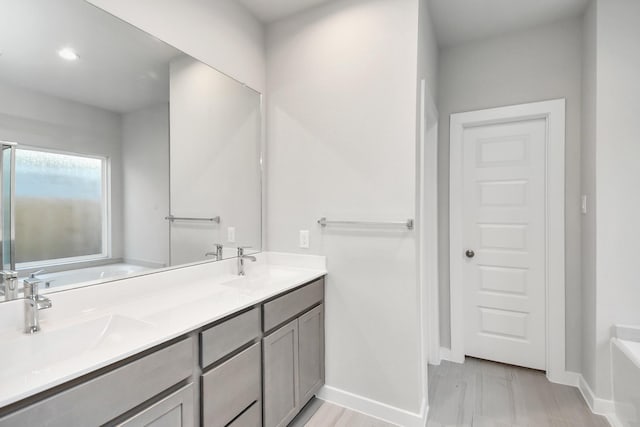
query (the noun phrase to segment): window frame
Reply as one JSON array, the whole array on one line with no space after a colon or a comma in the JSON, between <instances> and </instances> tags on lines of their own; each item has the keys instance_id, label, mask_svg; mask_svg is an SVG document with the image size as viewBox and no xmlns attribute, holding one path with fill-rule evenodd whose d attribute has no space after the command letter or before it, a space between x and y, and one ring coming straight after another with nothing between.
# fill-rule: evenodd
<instances>
[{"instance_id":1,"label":"window frame","mask_svg":"<svg viewBox=\"0 0 640 427\"><path fill-rule=\"evenodd\" d=\"M20 145L16 147L16 160L20 150L48 153L100 160L102 164L101 184L102 194L102 198L101 202L102 206L102 248L101 253L96 254L36 261L22 262L15 262L15 267L17 271L33 270L38 268L62 266L74 264L88 263L98 261L104 261L110 259L112 255L112 227L111 178L111 159L107 156L91 154L48 148L39 147L27 145ZM16 246L20 243L16 240Z\"/></svg>"}]
</instances>

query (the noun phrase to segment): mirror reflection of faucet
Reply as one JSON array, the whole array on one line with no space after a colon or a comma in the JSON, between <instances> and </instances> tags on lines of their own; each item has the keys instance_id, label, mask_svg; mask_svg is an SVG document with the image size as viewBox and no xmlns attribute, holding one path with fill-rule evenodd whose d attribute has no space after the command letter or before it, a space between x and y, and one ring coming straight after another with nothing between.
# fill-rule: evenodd
<instances>
[{"instance_id":1,"label":"mirror reflection of faucet","mask_svg":"<svg viewBox=\"0 0 640 427\"><path fill-rule=\"evenodd\" d=\"M47 272L47 270L45 269L41 269L36 271L29 274L29 277L32 279L38 278L39 279L44 283L46 289L50 288L51 284L51 283L55 281L55 279L42 280L38 276L42 274Z\"/></svg>"},{"instance_id":2,"label":"mirror reflection of faucet","mask_svg":"<svg viewBox=\"0 0 640 427\"><path fill-rule=\"evenodd\" d=\"M223 258L223 245L218 243L214 243L215 249L215 251L205 253L205 257L209 256L213 256L216 261L222 260Z\"/></svg>"},{"instance_id":3,"label":"mirror reflection of faucet","mask_svg":"<svg viewBox=\"0 0 640 427\"><path fill-rule=\"evenodd\" d=\"M18 273L15 271L8 270L0 272L0 293L4 295L6 301L17 299L19 295L18 277Z\"/></svg>"}]
</instances>

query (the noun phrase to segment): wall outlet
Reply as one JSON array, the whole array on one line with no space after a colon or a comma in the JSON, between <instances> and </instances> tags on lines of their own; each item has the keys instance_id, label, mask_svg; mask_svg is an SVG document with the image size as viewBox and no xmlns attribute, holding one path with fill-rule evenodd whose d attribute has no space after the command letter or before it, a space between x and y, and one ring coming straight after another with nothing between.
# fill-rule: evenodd
<instances>
[{"instance_id":1,"label":"wall outlet","mask_svg":"<svg viewBox=\"0 0 640 427\"><path fill-rule=\"evenodd\" d=\"M227 241L231 243L235 243L236 239L235 227L228 227L227 232Z\"/></svg>"},{"instance_id":2,"label":"wall outlet","mask_svg":"<svg viewBox=\"0 0 640 427\"><path fill-rule=\"evenodd\" d=\"M582 195L581 200L581 210L582 214L587 214L588 210L587 203L587 195Z\"/></svg>"},{"instance_id":3,"label":"wall outlet","mask_svg":"<svg viewBox=\"0 0 640 427\"><path fill-rule=\"evenodd\" d=\"M300 248L304 248L308 249L309 247L310 242L309 231L307 230L300 230L299 237L299 244Z\"/></svg>"}]
</instances>

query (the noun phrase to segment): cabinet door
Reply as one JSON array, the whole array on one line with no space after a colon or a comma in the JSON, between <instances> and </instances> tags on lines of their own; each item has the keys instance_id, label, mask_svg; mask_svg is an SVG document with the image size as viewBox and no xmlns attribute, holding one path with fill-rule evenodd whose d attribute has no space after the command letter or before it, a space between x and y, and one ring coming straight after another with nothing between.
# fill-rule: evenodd
<instances>
[{"instance_id":1,"label":"cabinet door","mask_svg":"<svg viewBox=\"0 0 640 427\"><path fill-rule=\"evenodd\" d=\"M192 427L194 424L194 388L192 384L188 385L156 403L119 425L121 427Z\"/></svg>"},{"instance_id":2,"label":"cabinet door","mask_svg":"<svg viewBox=\"0 0 640 427\"><path fill-rule=\"evenodd\" d=\"M161 349L125 365L114 369L102 375L72 387L10 414L0 420L0 427L31 426L40 426L45 419L47 427L92 426L99 426L117 418L192 375L195 359L193 338L189 338Z\"/></svg>"},{"instance_id":3,"label":"cabinet door","mask_svg":"<svg viewBox=\"0 0 640 427\"><path fill-rule=\"evenodd\" d=\"M264 364L264 393L263 397L264 413L264 427L276 427L285 426L296 416L299 405L298 384L298 320L294 319L263 339Z\"/></svg>"},{"instance_id":4,"label":"cabinet door","mask_svg":"<svg viewBox=\"0 0 640 427\"><path fill-rule=\"evenodd\" d=\"M303 315L298 319L299 337L299 385L300 407L304 406L313 396L317 392L324 382L324 314L323 306L322 304Z\"/></svg>"}]
</instances>

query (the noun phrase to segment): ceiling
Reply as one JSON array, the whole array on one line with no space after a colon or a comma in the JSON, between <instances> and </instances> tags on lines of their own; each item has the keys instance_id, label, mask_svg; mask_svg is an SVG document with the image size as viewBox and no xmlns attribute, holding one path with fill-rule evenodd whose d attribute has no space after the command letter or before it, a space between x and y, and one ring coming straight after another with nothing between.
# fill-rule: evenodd
<instances>
[{"instance_id":1,"label":"ceiling","mask_svg":"<svg viewBox=\"0 0 640 427\"><path fill-rule=\"evenodd\" d=\"M501 35L510 32L542 25L559 19L577 16L583 12L589 0L430 0L430 11L437 39L440 46L445 47L480 39Z\"/></svg>"},{"instance_id":2,"label":"ceiling","mask_svg":"<svg viewBox=\"0 0 640 427\"><path fill-rule=\"evenodd\" d=\"M168 62L181 52L82 0L0 0L0 83L24 87L40 92L121 113L169 101ZM59 58L57 51L65 47L71 47L78 53L79 59L72 62Z\"/></svg>"},{"instance_id":3,"label":"ceiling","mask_svg":"<svg viewBox=\"0 0 640 427\"><path fill-rule=\"evenodd\" d=\"M239 0L245 7L261 21L265 23L270 23L294 14L332 0Z\"/></svg>"}]
</instances>

